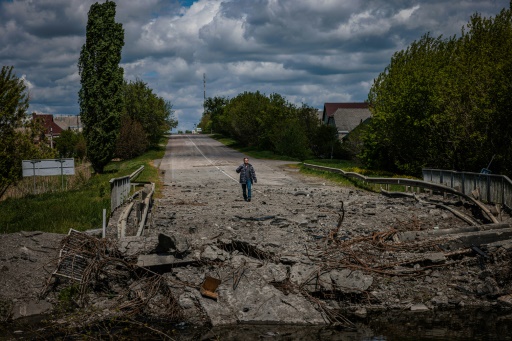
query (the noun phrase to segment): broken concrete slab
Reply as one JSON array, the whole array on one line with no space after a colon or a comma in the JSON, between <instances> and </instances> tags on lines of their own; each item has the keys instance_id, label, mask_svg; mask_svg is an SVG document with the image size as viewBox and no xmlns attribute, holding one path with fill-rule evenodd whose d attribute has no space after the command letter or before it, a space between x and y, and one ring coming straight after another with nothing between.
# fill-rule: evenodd
<instances>
[{"instance_id":1,"label":"broken concrete slab","mask_svg":"<svg viewBox=\"0 0 512 341\"><path fill-rule=\"evenodd\" d=\"M283 264L278 264L268 263L260 267L255 270L258 274L260 274L263 279L269 283L272 282L284 282L287 278L288 271L290 270L290 267Z\"/></svg>"},{"instance_id":2,"label":"broken concrete slab","mask_svg":"<svg viewBox=\"0 0 512 341\"><path fill-rule=\"evenodd\" d=\"M502 224L490 224L474 226L463 226L454 228L446 229L440 229L417 231L408 231L402 232L397 234L398 241L404 242L409 241L419 240L430 237L436 237L450 235L455 234L475 232L495 230L506 229L511 227L510 224L500 223Z\"/></svg>"},{"instance_id":3,"label":"broken concrete slab","mask_svg":"<svg viewBox=\"0 0 512 341\"><path fill-rule=\"evenodd\" d=\"M46 301L42 300L30 300L28 301L20 301L14 302L12 310L12 318L17 319L21 317L27 317L32 316L39 315L50 312L53 308L52 304Z\"/></svg>"},{"instance_id":4,"label":"broken concrete slab","mask_svg":"<svg viewBox=\"0 0 512 341\"><path fill-rule=\"evenodd\" d=\"M413 312L422 312L429 311L429 309L425 304L421 303L416 303L418 304L413 304L410 309Z\"/></svg>"},{"instance_id":5,"label":"broken concrete slab","mask_svg":"<svg viewBox=\"0 0 512 341\"><path fill-rule=\"evenodd\" d=\"M342 270L333 270L330 272L330 276L333 282L333 284L336 290L339 290L345 293L359 293L367 290L373 283L373 277L365 274L361 271L357 270L344 269Z\"/></svg>"},{"instance_id":6,"label":"broken concrete slab","mask_svg":"<svg viewBox=\"0 0 512 341\"><path fill-rule=\"evenodd\" d=\"M319 288L316 280L319 270L319 266L313 266L301 263L297 263L291 267L290 272L289 278L290 282L298 286L300 286L307 291L312 292L319 290Z\"/></svg>"},{"instance_id":7,"label":"broken concrete slab","mask_svg":"<svg viewBox=\"0 0 512 341\"><path fill-rule=\"evenodd\" d=\"M508 294L510 295L506 295L499 297L498 297L497 301L501 304L506 305L504 306L512 307L512 294Z\"/></svg>"},{"instance_id":8,"label":"broken concrete slab","mask_svg":"<svg viewBox=\"0 0 512 341\"><path fill-rule=\"evenodd\" d=\"M206 245L200 256L201 260L210 261L225 261L230 257L229 253L221 249L214 245Z\"/></svg>"},{"instance_id":9,"label":"broken concrete slab","mask_svg":"<svg viewBox=\"0 0 512 341\"><path fill-rule=\"evenodd\" d=\"M471 247L473 245L480 245L492 243L497 241L502 240L512 239L512 228L504 228L504 229L484 231L470 233L464 233L451 236L451 240L444 244L443 247L450 250L455 250L467 247Z\"/></svg>"},{"instance_id":10,"label":"broken concrete slab","mask_svg":"<svg viewBox=\"0 0 512 341\"><path fill-rule=\"evenodd\" d=\"M172 268L172 267L185 266L196 264L198 260L192 259L183 259L177 258L172 255L167 255L150 254L146 255L139 255L137 259L137 266L149 268L166 266Z\"/></svg>"},{"instance_id":11,"label":"broken concrete slab","mask_svg":"<svg viewBox=\"0 0 512 341\"><path fill-rule=\"evenodd\" d=\"M257 284L253 281L242 280L242 281L235 291L231 285L227 285L221 284L218 289L219 297L217 302L202 297L199 301L209 317L213 326L243 323L275 323L275 321L285 324L326 324L327 321L321 313L316 310L313 304L300 295L286 295L271 285L264 283Z\"/></svg>"},{"instance_id":12,"label":"broken concrete slab","mask_svg":"<svg viewBox=\"0 0 512 341\"><path fill-rule=\"evenodd\" d=\"M190 248L187 238L177 234L171 236L161 233L157 235L151 236L131 236L120 238L118 241L118 248L120 252L128 256L134 256L142 254L163 253L172 253L181 257L187 254Z\"/></svg>"}]
</instances>

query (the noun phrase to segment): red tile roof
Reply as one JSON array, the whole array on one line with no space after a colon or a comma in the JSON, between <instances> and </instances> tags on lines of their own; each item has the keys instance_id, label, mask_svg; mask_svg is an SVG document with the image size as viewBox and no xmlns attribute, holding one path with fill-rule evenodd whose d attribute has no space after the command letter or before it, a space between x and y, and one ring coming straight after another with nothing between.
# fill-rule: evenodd
<instances>
[{"instance_id":1,"label":"red tile roof","mask_svg":"<svg viewBox=\"0 0 512 341\"><path fill-rule=\"evenodd\" d=\"M39 114L33 113L32 115L34 120L39 120L42 124L45 129L45 134L49 135L50 133L54 135L58 135L62 132L62 128L57 125L53 120L53 115L49 114Z\"/></svg>"}]
</instances>

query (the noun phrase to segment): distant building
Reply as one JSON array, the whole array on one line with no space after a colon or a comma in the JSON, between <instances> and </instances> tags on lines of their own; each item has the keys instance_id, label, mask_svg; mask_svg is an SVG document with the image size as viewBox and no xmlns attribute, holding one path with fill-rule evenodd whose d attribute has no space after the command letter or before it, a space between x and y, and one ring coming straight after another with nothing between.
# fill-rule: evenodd
<instances>
[{"instance_id":1,"label":"distant building","mask_svg":"<svg viewBox=\"0 0 512 341\"><path fill-rule=\"evenodd\" d=\"M83 128L80 115L54 115L54 121L58 126L62 128L62 130L72 130L76 132L81 132Z\"/></svg>"},{"instance_id":2,"label":"distant building","mask_svg":"<svg viewBox=\"0 0 512 341\"><path fill-rule=\"evenodd\" d=\"M61 127L54 122L53 115L49 114L40 114L34 113L33 112L32 117L34 121L38 121L43 126L45 135L49 138L54 137L58 137L61 133L63 130Z\"/></svg>"},{"instance_id":3,"label":"distant building","mask_svg":"<svg viewBox=\"0 0 512 341\"><path fill-rule=\"evenodd\" d=\"M369 109L368 103L325 103L322 115L322 123L335 126L337 129L339 139L341 139L350 133L354 129L362 123L371 118L371 113Z\"/></svg>"}]
</instances>

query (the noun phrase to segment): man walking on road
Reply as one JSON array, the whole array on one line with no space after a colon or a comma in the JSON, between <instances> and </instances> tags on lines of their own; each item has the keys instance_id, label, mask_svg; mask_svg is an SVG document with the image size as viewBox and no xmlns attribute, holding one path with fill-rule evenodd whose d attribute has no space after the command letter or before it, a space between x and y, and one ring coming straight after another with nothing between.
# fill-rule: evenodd
<instances>
[{"instance_id":1,"label":"man walking on road","mask_svg":"<svg viewBox=\"0 0 512 341\"><path fill-rule=\"evenodd\" d=\"M249 162L248 158L244 158L244 163L237 168L235 172L240 173L240 179L239 181L242 186L244 200L250 202L251 200L251 191L252 183L257 183L257 180L254 168Z\"/></svg>"}]
</instances>

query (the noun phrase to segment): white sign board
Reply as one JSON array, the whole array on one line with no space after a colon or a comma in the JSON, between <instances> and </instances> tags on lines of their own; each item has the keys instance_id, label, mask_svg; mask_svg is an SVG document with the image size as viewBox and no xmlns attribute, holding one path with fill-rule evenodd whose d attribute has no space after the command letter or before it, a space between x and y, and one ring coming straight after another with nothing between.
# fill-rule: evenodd
<instances>
[{"instance_id":1,"label":"white sign board","mask_svg":"<svg viewBox=\"0 0 512 341\"><path fill-rule=\"evenodd\" d=\"M74 166L74 158L67 158L65 159L54 159L32 160L23 160L22 163L23 177L33 176L41 176L64 175L75 175Z\"/></svg>"}]
</instances>

